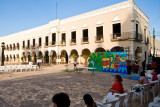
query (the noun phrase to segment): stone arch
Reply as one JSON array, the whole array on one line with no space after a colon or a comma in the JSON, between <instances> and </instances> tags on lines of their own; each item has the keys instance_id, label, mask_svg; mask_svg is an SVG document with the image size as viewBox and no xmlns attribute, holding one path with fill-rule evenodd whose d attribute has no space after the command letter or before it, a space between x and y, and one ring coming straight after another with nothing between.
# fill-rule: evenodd
<instances>
[{"instance_id":1,"label":"stone arch","mask_svg":"<svg viewBox=\"0 0 160 107\"><path fill-rule=\"evenodd\" d=\"M56 51L52 50L50 56L51 54L51 63L56 64L57 56Z\"/></svg>"},{"instance_id":2,"label":"stone arch","mask_svg":"<svg viewBox=\"0 0 160 107\"><path fill-rule=\"evenodd\" d=\"M27 61L30 62L31 60L31 56L30 52L27 52Z\"/></svg>"},{"instance_id":3,"label":"stone arch","mask_svg":"<svg viewBox=\"0 0 160 107\"><path fill-rule=\"evenodd\" d=\"M79 59L78 51L76 49L72 49L74 50L71 50L70 54L71 52L70 56L70 60L72 64L73 63L75 59L77 63L78 57Z\"/></svg>"},{"instance_id":4,"label":"stone arch","mask_svg":"<svg viewBox=\"0 0 160 107\"><path fill-rule=\"evenodd\" d=\"M61 53L61 57L60 55L61 61L61 63L68 63L68 55L66 50L62 50Z\"/></svg>"},{"instance_id":5,"label":"stone arch","mask_svg":"<svg viewBox=\"0 0 160 107\"><path fill-rule=\"evenodd\" d=\"M124 51L124 48L121 46L116 46L112 47L110 51L113 52L120 52Z\"/></svg>"},{"instance_id":6,"label":"stone arch","mask_svg":"<svg viewBox=\"0 0 160 107\"><path fill-rule=\"evenodd\" d=\"M37 57L38 55L38 59L43 59L43 53L40 51L39 50Z\"/></svg>"},{"instance_id":7,"label":"stone arch","mask_svg":"<svg viewBox=\"0 0 160 107\"><path fill-rule=\"evenodd\" d=\"M21 61L24 62L26 61L26 56L25 52L22 52L22 54Z\"/></svg>"},{"instance_id":8,"label":"stone arch","mask_svg":"<svg viewBox=\"0 0 160 107\"><path fill-rule=\"evenodd\" d=\"M7 54L6 57L6 61L9 61L9 58Z\"/></svg>"},{"instance_id":9,"label":"stone arch","mask_svg":"<svg viewBox=\"0 0 160 107\"><path fill-rule=\"evenodd\" d=\"M13 54L13 60L15 63L16 58L15 54Z\"/></svg>"},{"instance_id":10,"label":"stone arch","mask_svg":"<svg viewBox=\"0 0 160 107\"><path fill-rule=\"evenodd\" d=\"M19 61L19 54L16 55L16 60Z\"/></svg>"},{"instance_id":11,"label":"stone arch","mask_svg":"<svg viewBox=\"0 0 160 107\"><path fill-rule=\"evenodd\" d=\"M32 52L32 62L36 63L37 61L37 59L36 52Z\"/></svg>"},{"instance_id":12,"label":"stone arch","mask_svg":"<svg viewBox=\"0 0 160 107\"><path fill-rule=\"evenodd\" d=\"M10 61L12 61L12 55L10 53Z\"/></svg>"},{"instance_id":13,"label":"stone arch","mask_svg":"<svg viewBox=\"0 0 160 107\"><path fill-rule=\"evenodd\" d=\"M106 51L103 47L100 47L96 48L94 52L106 52Z\"/></svg>"},{"instance_id":14,"label":"stone arch","mask_svg":"<svg viewBox=\"0 0 160 107\"><path fill-rule=\"evenodd\" d=\"M88 62L89 57L91 52L88 48L86 48L82 50L82 54L80 55L82 56L81 59L81 63L83 63L87 64Z\"/></svg>"},{"instance_id":15,"label":"stone arch","mask_svg":"<svg viewBox=\"0 0 160 107\"><path fill-rule=\"evenodd\" d=\"M44 61L45 63L49 63L49 53L50 52L46 51L44 53Z\"/></svg>"}]
</instances>

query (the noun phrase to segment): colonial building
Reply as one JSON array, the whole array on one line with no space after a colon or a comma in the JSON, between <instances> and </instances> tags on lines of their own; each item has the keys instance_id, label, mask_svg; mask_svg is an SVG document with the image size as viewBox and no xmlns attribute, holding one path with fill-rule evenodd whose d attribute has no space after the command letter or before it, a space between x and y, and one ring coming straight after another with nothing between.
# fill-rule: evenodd
<instances>
[{"instance_id":1,"label":"colonial building","mask_svg":"<svg viewBox=\"0 0 160 107\"><path fill-rule=\"evenodd\" d=\"M50 22L48 24L31 29L6 36L0 38L0 43L5 42L5 63L16 62L22 62L20 61L26 62L31 61L35 62L39 59L41 59L46 63L58 63L56 62L67 63L68 61L72 62L74 57L75 57L78 63L83 63L88 62L89 54L95 52L118 51L128 51L128 59L133 60L137 58L140 65L144 59L148 60L148 53L149 55L147 38L149 35L149 19L143 11L135 4L133 0L129 0L127 1L103 8L86 13L75 16L62 20L58 19Z\"/></svg>"},{"instance_id":2,"label":"colonial building","mask_svg":"<svg viewBox=\"0 0 160 107\"><path fill-rule=\"evenodd\" d=\"M160 40L159 40L155 38L155 57L160 57ZM152 57L154 53L153 37L153 36L149 36L150 43L149 44L149 50Z\"/></svg>"}]
</instances>

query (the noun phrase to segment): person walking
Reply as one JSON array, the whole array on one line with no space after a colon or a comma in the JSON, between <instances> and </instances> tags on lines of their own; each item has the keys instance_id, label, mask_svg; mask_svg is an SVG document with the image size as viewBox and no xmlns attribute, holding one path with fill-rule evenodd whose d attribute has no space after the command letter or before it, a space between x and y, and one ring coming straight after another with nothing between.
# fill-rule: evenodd
<instances>
[{"instance_id":1,"label":"person walking","mask_svg":"<svg viewBox=\"0 0 160 107\"><path fill-rule=\"evenodd\" d=\"M77 69L76 64L77 66L76 58L74 61L74 69Z\"/></svg>"}]
</instances>

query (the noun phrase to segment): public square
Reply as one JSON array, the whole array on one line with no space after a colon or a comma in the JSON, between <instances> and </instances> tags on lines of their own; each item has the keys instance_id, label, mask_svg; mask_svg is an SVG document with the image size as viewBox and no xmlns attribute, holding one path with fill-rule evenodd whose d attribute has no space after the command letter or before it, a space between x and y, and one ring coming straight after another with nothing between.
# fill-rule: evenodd
<instances>
[{"instance_id":1,"label":"public square","mask_svg":"<svg viewBox=\"0 0 160 107\"><path fill-rule=\"evenodd\" d=\"M113 73L95 72L95 76L91 76L89 72L84 72L81 74L75 74L75 72L64 72L65 66L63 65L55 65L51 67L46 67L39 71L16 72L15 72L8 74L2 74L1 72L0 79L0 107L52 107L51 97L52 99L52 97L55 93L64 92L68 94L70 98L71 102L71 107L85 107L85 105L83 99L83 95L87 93L91 94L95 101L97 101L101 102L103 98L107 93L107 91L112 85L114 81L113 77ZM126 89L130 90L131 85L137 84L136 80L127 79L123 79L123 83L124 89ZM149 103L146 103L142 105L140 105L140 101L138 97L132 103L133 106L141 107L145 107Z\"/></svg>"}]
</instances>

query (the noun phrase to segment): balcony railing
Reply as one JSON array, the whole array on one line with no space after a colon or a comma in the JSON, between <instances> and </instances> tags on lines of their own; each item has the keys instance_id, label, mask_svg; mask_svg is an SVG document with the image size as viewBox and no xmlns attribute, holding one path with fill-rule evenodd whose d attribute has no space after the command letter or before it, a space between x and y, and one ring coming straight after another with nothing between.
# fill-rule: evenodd
<instances>
[{"instance_id":1,"label":"balcony railing","mask_svg":"<svg viewBox=\"0 0 160 107\"><path fill-rule=\"evenodd\" d=\"M31 45L31 49L36 49L37 47L36 43L35 45Z\"/></svg>"},{"instance_id":2,"label":"balcony railing","mask_svg":"<svg viewBox=\"0 0 160 107\"><path fill-rule=\"evenodd\" d=\"M81 44L88 44L89 42L89 38L88 37L84 37L82 38L81 39Z\"/></svg>"},{"instance_id":3,"label":"balcony railing","mask_svg":"<svg viewBox=\"0 0 160 107\"><path fill-rule=\"evenodd\" d=\"M53 41L49 43L49 46L53 47L56 46L56 41Z\"/></svg>"},{"instance_id":4,"label":"balcony railing","mask_svg":"<svg viewBox=\"0 0 160 107\"><path fill-rule=\"evenodd\" d=\"M70 41L70 45L76 45L76 39L71 39Z\"/></svg>"},{"instance_id":5,"label":"balcony railing","mask_svg":"<svg viewBox=\"0 0 160 107\"><path fill-rule=\"evenodd\" d=\"M96 43L100 43L104 42L103 35L98 35L96 36L95 37L95 41Z\"/></svg>"},{"instance_id":6,"label":"balcony railing","mask_svg":"<svg viewBox=\"0 0 160 107\"><path fill-rule=\"evenodd\" d=\"M46 43L42 44L44 45L44 48L48 48L49 45Z\"/></svg>"},{"instance_id":7,"label":"balcony railing","mask_svg":"<svg viewBox=\"0 0 160 107\"><path fill-rule=\"evenodd\" d=\"M66 42L67 41L63 40L59 43L61 43L61 46L66 46Z\"/></svg>"},{"instance_id":8,"label":"balcony railing","mask_svg":"<svg viewBox=\"0 0 160 107\"><path fill-rule=\"evenodd\" d=\"M121 34L119 33L115 33L110 35L111 37L111 41L118 41L131 40L142 41L142 34L141 34L134 32L122 32Z\"/></svg>"},{"instance_id":9,"label":"balcony railing","mask_svg":"<svg viewBox=\"0 0 160 107\"><path fill-rule=\"evenodd\" d=\"M22 45L21 48L23 50L25 49L25 45L24 48Z\"/></svg>"}]
</instances>

